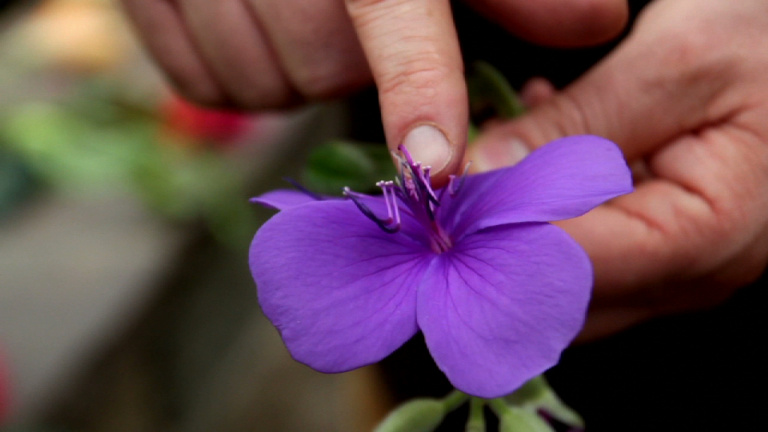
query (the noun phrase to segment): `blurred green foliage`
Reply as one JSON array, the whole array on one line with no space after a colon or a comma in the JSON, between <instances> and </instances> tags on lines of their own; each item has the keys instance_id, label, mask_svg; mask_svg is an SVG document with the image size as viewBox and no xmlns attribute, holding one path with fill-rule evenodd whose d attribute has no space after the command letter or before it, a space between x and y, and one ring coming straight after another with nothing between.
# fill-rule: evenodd
<instances>
[{"instance_id":1,"label":"blurred green foliage","mask_svg":"<svg viewBox=\"0 0 768 432\"><path fill-rule=\"evenodd\" d=\"M95 85L91 82L78 88L63 100L30 102L0 113L0 139L9 155L45 187L67 194L91 194L127 192L137 195L152 209L173 220L185 222L203 219L214 235L224 242L235 244L251 235L256 228L245 196L243 176L218 150L175 140L172 135L162 136L162 124L157 112L120 98L120 93L109 85ZM14 173L3 167L1 175L10 176Z\"/></svg>"},{"instance_id":2,"label":"blurred green foliage","mask_svg":"<svg viewBox=\"0 0 768 432\"><path fill-rule=\"evenodd\" d=\"M375 192L379 189L375 185L376 181L393 179L397 174L388 148L383 144L363 143L337 140L329 142L314 149L308 159L302 178L305 185L311 190L318 193L328 195L340 195L342 190L345 186L359 192L368 193Z\"/></svg>"}]
</instances>

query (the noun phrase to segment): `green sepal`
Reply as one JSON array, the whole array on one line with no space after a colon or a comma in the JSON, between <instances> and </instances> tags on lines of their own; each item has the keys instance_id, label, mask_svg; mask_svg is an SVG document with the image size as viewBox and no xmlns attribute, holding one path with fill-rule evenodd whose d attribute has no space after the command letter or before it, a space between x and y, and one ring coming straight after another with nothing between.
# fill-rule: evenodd
<instances>
[{"instance_id":1,"label":"green sepal","mask_svg":"<svg viewBox=\"0 0 768 432\"><path fill-rule=\"evenodd\" d=\"M447 412L443 402L435 399L428 399L424 398L409 401L401 405L389 414L376 428L373 432L430 432L435 430L443 420Z\"/></svg>"},{"instance_id":2,"label":"green sepal","mask_svg":"<svg viewBox=\"0 0 768 432\"><path fill-rule=\"evenodd\" d=\"M333 140L314 149L308 158L307 165L303 173L303 182L308 189L322 194L339 195L345 186L359 192L372 192L376 181L395 178L396 173L388 148L382 144L361 143L338 140Z\"/></svg>"},{"instance_id":3,"label":"green sepal","mask_svg":"<svg viewBox=\"0 0 768 432\"><path fill-rule=\"evenodd\" d=\"M540 416L534 411L524 408L509 406L500 417L499 428L499 432L554 432L554 429Z\"/></svg>"},{"instance_id":4,"label":"green sepal","mask_svg":"<svg viewBox=\"0 0 768 432\"><path fill-rule=\"evenodd\" d=\"M505 398L508 403L533 410L543 410L556 419L561 422L571 426L582 428L584 427L584 422L580 415L563 402L549 385L544 376L540 375L530 380L519 389Z\"/></svg>"}]
</instances>

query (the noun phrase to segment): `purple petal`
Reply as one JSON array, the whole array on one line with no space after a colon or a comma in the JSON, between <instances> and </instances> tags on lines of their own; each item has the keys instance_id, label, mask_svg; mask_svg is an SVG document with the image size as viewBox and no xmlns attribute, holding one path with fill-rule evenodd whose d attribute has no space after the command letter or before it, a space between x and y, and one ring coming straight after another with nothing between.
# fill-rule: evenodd
<instances>
[{"instance_id":1,"label":"purple petal","mask_svg":"<svg viewBox=\"0 0 768 432\"><path fill-rule=\"evenodd\" d=\"M259 300L265 314L279 330L287 347L295 359L323 372L342 372L379 361L409 339L417 330L415 311L415 287L426 272L431 254L418 232L414 221L406 218L400 234L386 234L359 212L351 201L315 201L287 209L272 217L256 234L250 250L250 267L258 288Z\"/></svg>"},{"instance_id":2,"label":"purple petal","mask_svg":"<svg viewBox=\"0 0 768 432\"><path fill-rule=\"evenodd\" d=\"M547 222L577 217L609 199L632 191L631 174L620 150L614 143L600 137L583 135L564 138L552 142L536 150L515 166L477 175L469 176L458 195L452 199L447 199L440 211L442 222L445 227L452 227L455 234L468 233L491 226L520 222Z\"/></svg>"},{"instance_id":3,"label":"purple petal","mask_svg":"<svg viewBox=\"0 0 768 432\"><path fill-rule=\"evenodd\" d=\"M279 210L283 210L319 200L301 191L286 189L281 189L268 192L259 196L251 198L249 202L258 204Z\"/></svg>"},{"instance_id":4,"label":"purple petal","mask_svg":"<svg viewBox=\"0 0 768 432\"><path fill-rule=\"evenodd\" d=\"M467 235L454 249L439 256L432 265L419 291L417 301L417 319L433 358L456 388L476 396L489 398L502 396L515 390L528 380L556 364L563 349L571 342L583 325L592 285L592 269L587 255L567 234L557 227L542 222L501 226Z\"/></svg>"}]
</instances>

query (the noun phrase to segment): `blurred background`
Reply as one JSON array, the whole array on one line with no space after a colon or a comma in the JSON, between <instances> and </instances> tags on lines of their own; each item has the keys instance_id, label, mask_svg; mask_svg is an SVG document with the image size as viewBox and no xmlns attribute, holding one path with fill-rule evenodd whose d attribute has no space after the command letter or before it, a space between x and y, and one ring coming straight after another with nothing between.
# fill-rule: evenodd
<instances>
[{"instance_id":1,"label":"blurred background","mask_svg":"<svg viewBox=\"0 0 768 432\"><path fill-rule=\"evenodd\" d=\"M299 177L310 147L344 133L347 118L343 106L325 105L283 114L252 115L199 109L176 97L137 45L116 3L111 0L0 1L0 431L356 431L369 420L347 401L365 404L371 392L360 387L367 370L341 376L322 375L291 361L276 333L260 313L247 265L247 247L258 225L271 213L248 205L247 198L280 185L281 176Z\"/></svg>"}]
</instances>

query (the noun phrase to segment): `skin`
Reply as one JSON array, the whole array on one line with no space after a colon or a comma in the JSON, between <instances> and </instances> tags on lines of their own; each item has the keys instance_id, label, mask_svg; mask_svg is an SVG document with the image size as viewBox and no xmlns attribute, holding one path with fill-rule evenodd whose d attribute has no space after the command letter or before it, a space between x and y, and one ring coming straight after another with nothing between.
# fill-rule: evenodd
<instances>
[{"instance_id":1,"label":"skin","mask_svg":"<svg viewBox=\"0 0 768 432\"><path fill-rule=\"evenodd\" d=\"M583 217L559 223L583 245L594 261L596 286L582 341L609 335L655 316L713 307L764 271L768 258L768 107L768 4L760 0L656 0L643 12L630 36L608 57L571 86L557 93L544 79L533 80L522 92L533 111L519 120L489 127L467 153L475 168L490 169L517 162L523 153L561 136L589 133L610 138L622 148L635 174L636 191L598 208ZM374 81L378 85L388 145L395 149L417 125L431 124L447 138L447 143L430 135L425 148L408 148L416 158L434 166L436 187L463 165L467 124L466 95L456 37L447 0L121 0L150 52L182 93L197 103L246 109L272 109L344 95ZM626 25L627 7L624 0L474 0L469 3L505 26L510 31L537 43L560 46L590 45L612 38Z\"/></svg>"},{"instance_id":2,"label":"skin","mask_svg":"<svg viewBox=\"0 0 768 432\"><path fill-rule=\"evenodd\" d=\"M618 198L584 216L558 223L583 245L594 262L596 283L588 321L580 339L588 340L606 336L655 316L709 308L722 302L743 286L754 280L765 270L768 259L768 75L768 4L758 0L730 1L658 0L643 11L629 37L614 52L575 83L558 94L546 81L538 79L525 88L524 96L534 107L529 115L514 122L490 127L468 154L486 169L515 162L519 155L519 143L532 149L560 136L587 133L608 137L621 147L635 175L635 192Z\"/></svg>"},{"instance_id":3,"label":"skin","mask_svg":"<svg viewBox=\"0 0 768 432\"><path fill-rule=\"evenodd\" d=\"M249 110L283 108L306 102L341 96L375 82L379 90L383 121L389 147L393 149L404 142L415 158L431 166L435 186L446 184L448 175L460 170L466 144L468 114L462 63L448 0L122 0L125 9L151 54L180 92L188 98L203 105L240 108ZM571 46L595 44L614 37L625 25L628 13L625 0L470 0L471 5L496 19L513 32L532 41L546 45ZM422 124L435 127L413 137L408 140L408 134Z\"/></svg>"}]
</instances>

